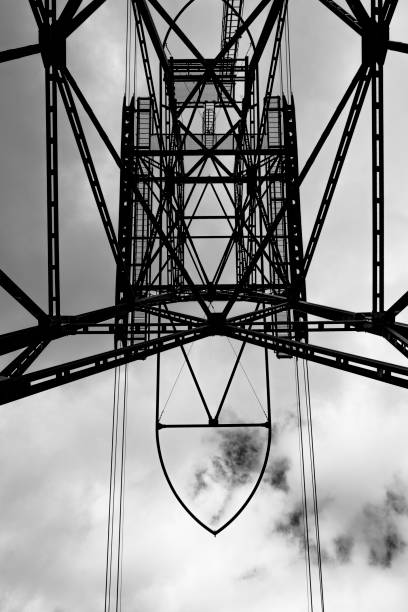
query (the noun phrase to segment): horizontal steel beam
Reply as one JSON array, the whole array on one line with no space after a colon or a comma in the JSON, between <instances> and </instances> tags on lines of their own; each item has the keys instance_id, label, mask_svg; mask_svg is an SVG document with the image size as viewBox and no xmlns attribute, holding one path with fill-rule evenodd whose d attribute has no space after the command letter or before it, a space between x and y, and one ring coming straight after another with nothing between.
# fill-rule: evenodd
<instances>
[{"instance_id":1,"label":"horizontal steel beam","mask_svg":"<svg viewBox=\"0 0 408 612\"><path fill-rule=\"evenodd\" d=\"M0 381L0 404L4 404L53 388L138 360L143 360L160 352L169 350L205 337L209 335L208 326L202 326L201 328L173 334L162 338L158 338L128 347L120 348L77 360L44 369L25 375Z\"/></svg>"},{"instance_id":2,"label":"horizontal steel beam","mask_svg":"<svg viewBox=\"0 0 408 612\"><path fill-rule=\"evenodd\" d=\"M178 175L171 178L171 180L176 185L189 184L224 184L226 183L235 185L253 182L253 179L246 176L219 176L215 175L205 176L196 176ZM168 183L169 179L165 177L161 177L141 175L135 175L135 180L139 183ZM279 172L257 177L257 184L279 181L283 180L283 173Z\"/></svg>"},{"instance_id":3,"label":"horizontal steel beam","mask_svg":"<svg viewBox=\"0 0 408 612\"><path fill-rule=\"evenodd\" d=\"M238 329L227 325L225 333L228 337L247 342L251 344L290 355L337 369L398 386L408 388L408 368L373 359L314 345L299 342L283 338L271 336L258 332Z\"/></svg>"},{"instance_id":4,"label":"horizontal steel beam","mask_svg":"<svg viewBox=\"0 0 408 612\"><path fill-rule=\"evenodd\" d=\"M33 44L17 48L1 51L0 52L0 63L36 54L40 52L40 44Z\"/></svg>"},{"instance_id":5,"label":"horizontal steel beam","mask_svg":"<svg viewBox=\"0 0 408 612\"><path fill-rule=\"evenodd\" d=\"M282 155L282 148L280 147L246 149L242 148L236 149L230 148L204 149L179 149L175 150L169 149L143 149L135 146L135 151L139 157L174 157L193 156L209 158L223 156L239 156L239 157L247 155Z\"/></svg>"}]
</instances>

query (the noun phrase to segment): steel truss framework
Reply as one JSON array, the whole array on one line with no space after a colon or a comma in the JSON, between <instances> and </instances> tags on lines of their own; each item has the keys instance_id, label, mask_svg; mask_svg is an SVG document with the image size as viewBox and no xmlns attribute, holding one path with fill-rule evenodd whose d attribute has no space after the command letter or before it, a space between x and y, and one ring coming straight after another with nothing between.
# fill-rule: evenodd
<instances>
[{"instance_id":1,"label":"steel truss framework","mask_svg":"<svg viewBox=\"0 0 408 612\"><path fill-rule=\"evenodd\" d=\"M117 153L66 64L66 39L102 6L106 0L92 0L83 9L81 0L68 0L58 17L55 0L28 0L40 34L37 43L0 52L0 63L40 53L45 71L48 279L48 312L43 311L4 271L0 271L0 285L37 320L37 325L0 335L0 354L21 351L1 372L0 403L5 403L214 335L225 336L273 350L279 357L294 356L408 388L408 368L315 345L308 340L311 333L329 331L371 333L382 337L408 357L408 326L394 320L408 304L408 291L390 307L384 305L384 169L383 66L389 50L408 54L408 44L389 40L389 26L399 0L371 0L370 14L359 0L347 0L348 12L332 0L317 0L362 38L362 62L303 168L298 171L294 100L272 95L287 0L261 0L244 20L241 1L224 2L221 49L211 60L204 57L167 11L166 3L155 0L133 0L132 6L149 92L147 98L124 100L121 151ZM372 109L372 304L370 312L352 312L309 302L306 297L306 280L360 114L370 89ZM61 315L60 300L58 206L58 116L61 100L68 117L116 265L116 299L113 305L77 315ZM299 195L299 188L348 103L347 118L311 235L303 251ZM76 105L82 105L121 172L118 234L114 229ZM111 334L115 341L113 350L44 369L25 373L51 341L74 334ZM200 239L221 238L207 231L192 234L202 221L224 222L226 246L214 275L210 276L197 246ZM188 59L170 57L154 23L159 19L189 52ZM240 60L238 43L258 17L264 21L248 57ZM264 98L259 95L258 66L267 45L274 45ZM199 205L205 193L211 191L220 208L217 215L200 215ZM160 68L159 80L154 78L148 50L154 49ZM186 301L200 305L202 313L199 317L185 312ZM246 305L245 314L233 314L232 309L239 303ZM223 115L223 127L217 134L216 112ZM197 127L197 115L203 116L201 127ZM239 103L236 90L243 90Z\"/></svg>"}]
</instances>

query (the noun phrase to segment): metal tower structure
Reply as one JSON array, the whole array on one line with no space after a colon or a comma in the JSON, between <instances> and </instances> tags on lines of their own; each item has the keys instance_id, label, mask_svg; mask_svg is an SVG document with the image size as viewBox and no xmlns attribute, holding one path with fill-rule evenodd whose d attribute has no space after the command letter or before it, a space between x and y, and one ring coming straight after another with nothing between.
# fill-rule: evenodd
<instances>
[{"instance_id":1,"label":"metal tower structure","mask_svg":"<svg viewBox=\"0 0 408 612\"><path fill-rule=\"evenodd\" d=\"M295 103L291 95L276 88L287 0L260 0L249 13L244 13L242 0L223 1L220 47L209 57L204 56L189 35L179 25L179 16L195 2L189 0L177 15L171 15L171 4L153 0L132 0L132 9L147 94L123 100L121 151L116 151L66 63L66 40L104 4L104 0L91 0L84 8L82 0L68 0L58 15L55 0L28 0L38 28L38 41L23 47L0 52L0 63L40 53L45 72L46 192L48 263L48 307L42 309L3 269L0 274L0 286L36 319L37 324L0 335L1 355L20 351L1 372L0 403L6 403L217 334L272 350L278 357L296 357L407 388L408 368L320 346L314 339L327 330L350 334L364 332L383 337L404 355L408 355L408 326L394 320L408 304L408 291L392 305L384 300L384 172L383 69L388 51L408 53L408 44L389 40L389 26L399 0L372 0L369 12L360 0L347 0L348 11L333 0L316 0L335 15L361 39L361 64L302 169L298 167ZM306 292L308 275L364 102L371 96L372 113L372 301L365 312L353 312L308 301ZM109 305L81 314L61 313L60 303L58 113L65 108L116 266L116 294ZM302 234L300 187L337 122L349 103L348 113L310 237ZM78 110L81 104L116 163L120 174L119 223L117 232L111 219ZM67 335L111 334L112 350L36 371L35 360L50 343ZM178 57L169 55L167 44L169 34L177 41ZM267 79L259 79L259 65L268 61ZM224 245L221 250L200 247L204 243ZM240 43L244 37L251 42L247 54ZM205 205L209 193L215 206Z\"/></svg>"}]
</instances>

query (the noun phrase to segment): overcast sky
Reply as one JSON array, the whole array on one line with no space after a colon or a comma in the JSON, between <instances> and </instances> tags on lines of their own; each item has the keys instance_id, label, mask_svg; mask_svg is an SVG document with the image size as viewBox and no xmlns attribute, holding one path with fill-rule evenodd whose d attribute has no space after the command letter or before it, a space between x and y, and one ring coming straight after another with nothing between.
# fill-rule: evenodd
<instances>
[{"instance_id":1,"label":"overcast sky","mask_svg":"<svg viewBox=\"0 0 408 612\"><path fill-rule=\"evenodd\" d=\"M270 459L263 484L244 513L216 539L201 528L180 508L163 477L158 460L154 434L155 359L130 365L126 514L124 558L123 610L131 612L253 612L307 610L304 558L297 519L300 497L293 360L271 361L272 418L274 430ZM113 373L109 372L2 407L0 413L0 612L97 612L103 607ZM408 597L408 456L405 449L408 426L406 391L311 364L310 369L326 607L326 611L406 612ZM0 65L1 87L0 103L1 267L46 309L44 77L40 58L36 56ZM370 103L365 108L311 269L308 293L309 300L352 309L369 310L371 290ZM360 63L360 42L358 37L316 0L290 0L293 79L301 166ZM114 265L62 108L60 113L62 312L71 314L114 303ZM124 80L125 0L109 0L69 42L68 63L116 147L120 146L120 117ZM406 290L406 197L408 186L406 139L408 132L408 56L390 52L387 58L385 86L386 163L386 307ZM210 517L239 501L251 486L263 457L264 440L250 432L243 442L254 449L245 466L246 482L240 482L229 460L231 437L215 433L202 440L182 435L162 447L185 498ZM195 344L190 355L211 398L218 398L235 356L226 339L214 339ZM34 21L26 0L2 0L0 7L0 49L37 42ZM339 136L336 129L301 191L305 237L309 234ZM403 357L379 339L363 335L325 335L312 341L403 364ZM219 13L217 0L197 0L200 11L186 16L184 26L205 52L218 44L219 34L210 21ZM117 216L118 176L113 163L84 118L92 152L115 225ZM39 360L38 367L112 347L109 338L58 340ZM238 418L246 411L262 412L242 371L227 402L228 413ZM34 322L11 298L0 292L2 333ZM183 370L167 408L169 415L200 406L193 398L188 373ZM244 365L262 403L266 403L261 355L253 348L244 356ZM163 401L167 397L182 358L176 353L163 357ZM408 6L401 0L391 30L391 39L404 41L408 27ZM175 13L181 2L168 1L168 12ZM246 1L248 12L254 1Z\"/></svg>"}]
</instances>

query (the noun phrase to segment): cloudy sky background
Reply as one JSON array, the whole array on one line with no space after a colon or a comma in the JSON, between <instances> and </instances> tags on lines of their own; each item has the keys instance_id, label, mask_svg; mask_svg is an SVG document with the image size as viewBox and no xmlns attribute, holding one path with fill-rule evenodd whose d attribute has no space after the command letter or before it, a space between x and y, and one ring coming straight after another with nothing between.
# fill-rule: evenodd
<instances>
[{"instance_id":1,"label":"cloudy sky background","mask_svg":"<svg viewBox=\"0 0 408 612\"><path fill-rule=\"evenodd\" d=\"M155 360L130 365L127 482L124 562L124 610L147 612L226 612L307 610L304 563L296 514L300 498L293 362L271 359L271 385L274 434L270 462L263 485L243 515L215 539L188 518L171 494L160 470L154 439ZM103 600L113 373L107 373L0 408L0 610L7 612L101 611ZM312 398L327 611L405 611L408 598L408 459L406 451L407 409L406 391L311 364ZM39 56L1 64L0 129L2 144L0 166L2 223L0 231L1 266L45 309L46 301L44 94L43 68ZM365 107L311 270L308 299L351 309L369 310L371 293L370 106ZM290 9L294 93L296 100L300 160L302 164L360 62L360 39L315 0L292 0ZM60 112L62 312L70 314L113 303L114 266L64 113ZM73 36L68 48L68 64L118 149L124 77L125 0L110 0ZM406 290L406 149L408 88L406 84L407 56L390 52L386 64L386 307ZM217 476L212 454L197 456L193 437L172 446L168 455L176 476L192 497L198 465L204 468L207 486L228 488L235 479L225 439L215 435L208 444L224 467L224 481ZM3 0L0 7L0 47L4 49L37 41L33 18L25 0ZM196 344L190 356L215 396L229 370L234 354L225 339ZM302 190L302 209L305 237L309 233L339 136L337 129ZM403 364L402 356L379 339L364 335L323 335L314 341ZM112 162L84 117L84 124L112 217L117 219L118 175ZM59 340L42 355L39 367L111 347L108 337ZM210 19L219 2L201 0L200 19L186 19L193 39L210 46L219 43L208 38ZM1 332L32 324L31 318L1 291ZM260 410L242 374L228 401L229 411ZM184 371L168 407L169 413L189 404L191 384ZM251 349L243 362L263 401L264 391L258 352ZM406 40L408 8L400 1L391 30L391 39ZM176 354L164 356L164 399L181 362ZM246 467L250 479L260 459L255 453Z\"/></svg>"}]
</instances>

